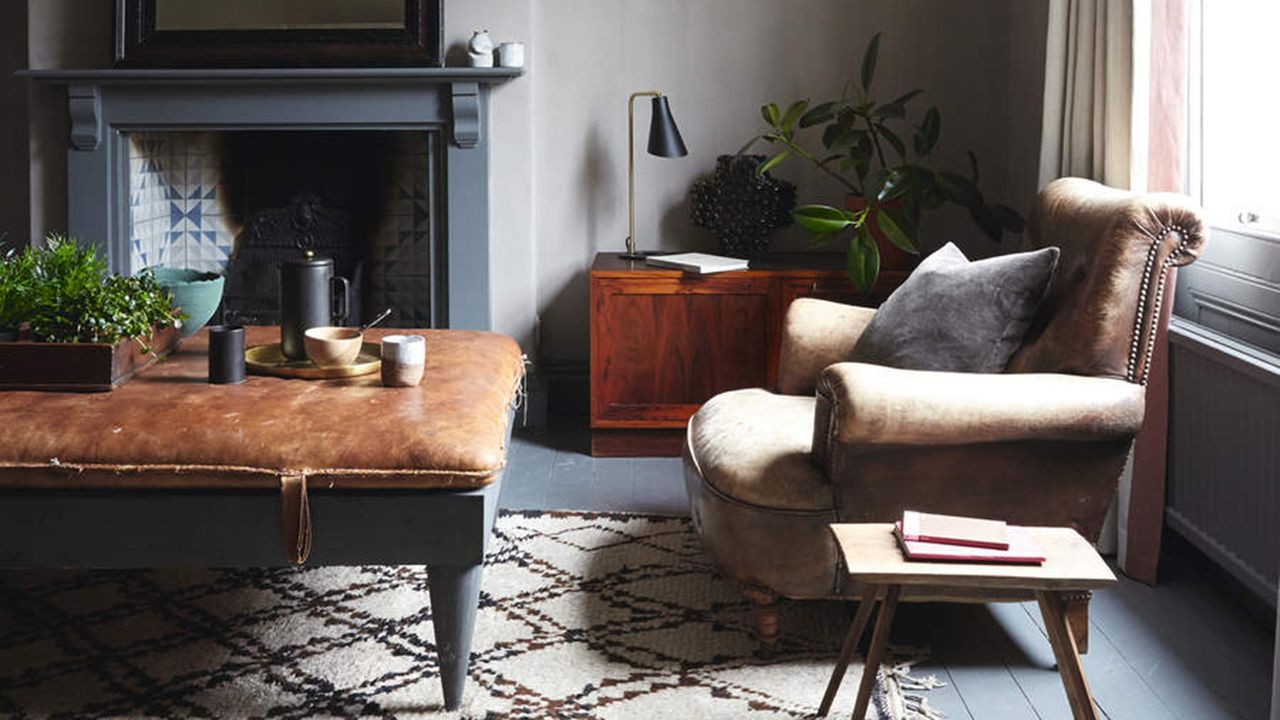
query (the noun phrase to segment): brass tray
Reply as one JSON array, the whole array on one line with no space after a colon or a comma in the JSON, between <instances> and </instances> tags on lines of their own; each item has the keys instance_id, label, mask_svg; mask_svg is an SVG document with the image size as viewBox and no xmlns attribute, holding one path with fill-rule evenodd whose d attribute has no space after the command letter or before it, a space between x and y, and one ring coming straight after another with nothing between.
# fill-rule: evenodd
<instances>
[{"instance_id":1,"label":"brass tray","mask_svg":"<svg viewBox=\"0 0 1280 720\"><path fill-rule=\"evenodd\" d=\"M249 373L303 379L331 379L357 377L378 372L381 366L380 349L376 343L362 343L361 350L355 362L350 366L334 368L320 368L309 360L290 360L283 355L280 343L256 346L246 350L245 354L246 368Z\"/></svg>"}]
</instances>

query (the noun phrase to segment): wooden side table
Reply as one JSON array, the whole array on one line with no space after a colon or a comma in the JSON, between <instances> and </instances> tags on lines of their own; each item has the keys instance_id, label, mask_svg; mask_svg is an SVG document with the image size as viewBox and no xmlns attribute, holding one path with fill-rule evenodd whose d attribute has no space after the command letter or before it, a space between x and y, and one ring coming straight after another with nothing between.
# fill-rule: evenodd
<instances>
[{"instance_id":1,"label":"wooden side table","mask_svg":"<svg viewBox=\"0 0 1280 720\"><path fill-rule=\"evenodd\" d=\"M854 720L864 719L879 666L883 658L893 617L903 586L942 586L967 591L1016 590L1035 592L1075 720L1099 719L1083 670L1072 629L1066 618L1064 592L1100 589L1116 583L1115 576L1091 545L1072 528L1029 528L1047 559L1041 566L988 564L907 562L892 533L892 524L879 524L831 524L851 579L863 583L866 589L846 639L818 713L824 717L828 712L878 599L880 605L853 714Z\"/></svg>"}]
</instances>

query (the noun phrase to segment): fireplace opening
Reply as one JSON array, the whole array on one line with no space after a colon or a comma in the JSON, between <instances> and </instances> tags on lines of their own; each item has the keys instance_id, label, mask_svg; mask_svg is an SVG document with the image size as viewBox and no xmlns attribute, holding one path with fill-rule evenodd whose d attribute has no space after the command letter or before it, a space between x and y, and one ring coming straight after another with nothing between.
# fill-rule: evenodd
<instances>
[{"instance_id":1,"label":"fireplace opening","mask_svg":"<svg viewBox=\"0 0 1280 720\"><path fill-rule=\"evenodd\" d=\"M132 270L150 266L186 267L223 272L226 278L221 320L246 324L279 323L279 264L312 249L317 256L334 258L336 272L350 281L353 296L347 323L364 322L385 308L391 309L390 326L431 326L436 205L431 185L434 134L425 132L379 131L232 131L216 133L196 132L133 133L130 138Z\"/></svg>"}]
</instances>

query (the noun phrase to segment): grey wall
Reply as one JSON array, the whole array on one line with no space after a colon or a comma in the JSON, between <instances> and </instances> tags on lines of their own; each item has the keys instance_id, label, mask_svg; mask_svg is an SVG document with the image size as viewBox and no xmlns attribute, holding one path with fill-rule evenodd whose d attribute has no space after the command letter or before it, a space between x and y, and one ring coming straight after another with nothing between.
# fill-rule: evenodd
<instances>
[{"instance_id":1,"label":"grey wall","mask_svg":"<svg viewBox=\"0 0 1280 720\"><path fill-rule=\"evenodd\" d=\"M27 11L25 3L11 3L0 4L0 237L7 235L9 244L24 244L28 233L29 213L29 183L26 171L28 149L27 116L27 88L21 83L2 80L27 64Z\"/></svg>"},{"instance_id":2,"label":"grey wall","mask_svg":"<svg viewBox=\"0 0 1280 720\"><path fill-rule=\"evenodd\" d=\"M109 66L111 57L111 3L76 0L28 0L28 67L35 69L50 68L92 68ZM31 216L30 235L33 239L42 238L47 232L66 230L66 148L68 135L65 90L46 86L31 86L29 96L30 163L29 167Z\"/></svg>"},{"instance_id":3,"label":"grey wall","mask_svg":"<svg viewBox=\"0 0 1280 720\"><path fill-rule=\"evenodd\" d=\"M1048 14L1048 0L1008 0L1007 88L1005 160L1007 164L1006 193L1007 203L1025 213L1029 209L1038 191L1039 174L1038 169L1042 121Z\"/></svg>"},{"instance_id":4,"label":"grey wall","mask_svg":"<svg viewBox=\"0 0 1280 720\"><path fill-rule=\"evenodd\" d=\"M1041 2L982 0L951 3L926 0L606 0L537 0L530 81L534 86L534 166L537 305L541 315L539 358L548 363L583 363L587 353L586 268L596 251L621 249L626 232L626 97L633 90L658 89L667 93L690 150L688 158L667 161L642 155L637 158L637 235L641 247L653 249L714 249L714 240L690 226L684 199L690 183L713 166L715 155L734 151L761 128L758 108L763 102L835 96L855 72L867 41L877 29L884 33L875 94L890 97L916 87L925 88L943 114L942 159L963 168L964 150L972 148L983 162L984 187L1025 207L1035 189L1043 67L1043 27ZM954 239L978 255L997 251L958 213L939 213L925 225L926 245L935 246ZM799 184L801 201L839 203L842 194L833 183L797 163L777 171ZM803 249L807 241L794 229L775 241L778 248ZM638 123L647 123L647 110L640 110Z\"/></svg>"},{"instance_id":5,"label":"grey wall","mask_svg":"<svg viewBox=\"0 0 1280 720\"><path fill-rule=\"evenodd\" d=\"M465 42L474 28L487 28L496 40L521 40L528 46L529 71L523 78L496 89L492 97L491 227L494 324L548 364L579 366L586 360L586 270L596 251L620 249L626 232L626 97L633 90L658 89L667 92L692 154L677 161L638 156L637 224L640 244L649 249L712 249L715 241L690 226L684 201L689 183L712 167L716 155L733 151L761 128L757 109L762 102L835 95L855 71L867 39L877 30L884 31L877 95L924 87L943 113L942 160L962 166L965 149L973 149L983 161L983 187L1024 211L1034 193L1039 136L1045 0L752 0L445 0L446 41L453 47ZM109 62L110 4L67 0L30 0L31 67L101 66ZM65 114L55 98L35 97L32 110L32 233L65 225L64 172ZM927 246L955 240L981 256L999 250L976 233L962 214L946 211L933 216L924 228ZM803 200L839 203L840 191L811 170L792 164L779 172L799 183ZM783 249L805 248L804 236L792 230L776 240ZM647 109L640 108L637 122L647 124Z\"/></svg>"}]
</instances>

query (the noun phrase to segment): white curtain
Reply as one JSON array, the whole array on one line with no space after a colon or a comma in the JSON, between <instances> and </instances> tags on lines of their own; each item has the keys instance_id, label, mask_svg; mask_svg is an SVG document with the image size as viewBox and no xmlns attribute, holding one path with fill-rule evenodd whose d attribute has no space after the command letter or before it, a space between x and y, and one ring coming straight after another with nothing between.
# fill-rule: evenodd
<instances>
[{"instance_id":1,"label":"white curtain","mask_svg":"<svg viewBox=\"0 0 1280 720\"><path fill-rule=\"evenodd\" d=\"M1090 178L1119 189L1146 190L1149 113L1150 42L1151 0L1050 0L1047 30L1045 84L1039 181L1041 189L1053 179L1068 176ZM1105 553L1117 553L1122 569L1125 562L1128 503L1132 481L1132 461L1130 457L1100 539L1098 548Z\"/></svg>"},{"instance_id":2,"label":"white curtain","mask_svg":"<svg viewBox=\"0 0 1280 720\"><path fill-rule=\"evenodd\" d=\"M1055 178L1069 176L1090 178L1114 187L1140 190L1145 188L1148 116L1151 0L1050 0L1048 24L1040 171L1041 188Z\"/></svg>"}]
</instances>

